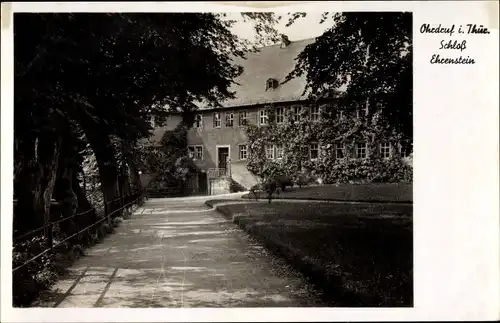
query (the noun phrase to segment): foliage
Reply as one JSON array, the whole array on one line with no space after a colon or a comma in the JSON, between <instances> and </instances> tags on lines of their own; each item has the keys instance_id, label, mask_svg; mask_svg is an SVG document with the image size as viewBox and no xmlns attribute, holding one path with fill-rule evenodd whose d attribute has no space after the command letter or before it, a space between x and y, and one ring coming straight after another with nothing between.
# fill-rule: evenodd
<instances>
[{"instance_id":1,"label":"foliage","mask_svg":"<svg viewBox=\"0 0 500 323\"><path fill-rule=\"evenodd\" d=\"M50 216L50 201L59 181L73 179L73 185L66 188L77 195L79 207L92 206L88 200L90 196L98 194L94 190L89 197L82 193L77 173L100 181L96 187L102 189L97 206L104 200L112 200L118 193L118 182L122 188L136 172L141 156L139 140L151 134L151 118L161 125L169 111L183 111L187 121L199 101L213 107L234 94L228 90L242 68L232 63L231 56L242 57L251 48L230 31L231 22L224 21L221 14L208 13L16 13L14 17L14 148L14 179L16 198L23 209L15 211L15 223L22 227L20 231L30 230L27 224L37 227ZM176 158L166 173L173 174L176 180L185 176L191 160L174 151ZM247 13L245 17L255 21L262 36L272 31L273 15ZM92 220L93 214L81 221ZM99 236L97 227L92 236ZM169 147L165 153L171 158Z\"/></svg>"},{"instance_id":2,"label":"foliage","mask_svg":"<svg viewBox=\"0 0 500 323\"><path fill-rule=\"evenodd\" d=\"M293 181L300 187L307 186L315 181L315 178L309 173L305 171L302 171L300 172L294 176Z\"/></svg>"},{"instance_id":3,"label":"foliage","mask_svg":"<svg viewBox=\"0 0 500 323\"><path fill-rule=\"evenodd\" d=\"M169 110L180 110L188 114L197 108L195 103L202 101L210 106L217 106L221 100L234 96L229 90L234 78L241 73L241 67L233 64L229 56L243 57L247 50L238 37L230 32L231 22L222 20L220 14L206 13L173 14L109 13L60 13L26 14L15 15L15 95L16 101L15 128L28 130L16 133L16 176L33 160L32 151L37 139L50 133L65 137L64 126L74 121L83 130L96 157L106 198L111 199L114 192L113 185L124 162L130 167L138 139L149 136L151 130L150 119L155 118L160 125ZM247 13L247 18L256 20L262 33L270 31L264 26L274 22L270 14L257 14Z\"/></svg>"},{"instance_id":4,"label":"foliage","mask_svg":"<svg viewBox=\"0 0 500 323\"><path fill-rule=\"evenodd\" d=\"M19 198L30 201L29 192L36 192L32 209L17 213L38 215L18 223L30 223L42 218L54 188L54 176L60 176L57 160L62 146L77 147L77 154L90 148L94 153L105 200L112 200L118 193L118 184L127 173L136 172L138 140L150 135L152 117L161 125L169 110L183 111L188 116L196 107L195 103L202 102L215 107L223 100L234 96L228 89L242 68L232 63L231 56L242 57L249 49L230 30L231 22L223 20L220 14L208 13L160 13L156 14L130 13L19 13L14 16L15 148L15 192L27 191ZM272 14L245 13L247 18L255 21L262 35L271 31L275 20ZM81 171L83 161L74 157L74 152L67 150L60 153L60 159L67 162L68 174L72 171Z\"/></svg>"},{"instance_id":5,"label":"foliage","mask_svg":"<svg viewBox=\"0 0 500 323\"><path fill-rule=\"evenodd\" d=\"M291 113L287 111L284 122L277 124L273 115L276 107L269 105L270 125L258 127L250 124L246 129L250 150L247 167L251 173L264 179L280 176L288 176L297 184L305 185L319 178L325 183L372 182L412 182L412 167L407 165L393 152L394 157L389 159L383 159L378 156L377 143L383 140L391 143L395 148L402 139L402 135L392 131L386 120L377 114L367 117L356 118L353 113L342 118L336 118L336 112L338 107L331 103L322 105L322 118L314 123L308 119L306 107L302 109L300 121L294 122ZM284 154L282 159L266 159L265 149L267 145L282 145ZM353 158L355 144L359 139L368 142L367 152L368 158L359 159ZM313 141L320 145L318 160L311 161L309 157L309 145ZM344 151L345 158L340 159L336 158L335 144L340 142L344 144Z\"/></svg>"},{"instance_id":6,"label":"foliage","mask_svg":"<svg viewBox=\"0 0 500 323\"><path fill-rule=\"evenodd\" d=\"M281 16L277 16L273 13L265 12L242 12L241 15L244 21L253 21L254 23L253 28L255 32L255 43L263 46L273 44L279 40L279 36L277 31L275 27L279 22L281 20Z\"/></svg>"},{"instance_id":7,"label":"foliage","mask_svg":"<svg viewBox=\"0 0 500 323\"><path fill-rule=\"evenodd\" d=\"M56 266L52 259L47 254L36 260L13 273L13 283L16 282L16 288L13 288L13 303L18 306L28 305L34 297L38 294L39 290L44 289L54 283L57 277L56 270ZM26 261L43 251L46 241L44 237L38 236L26 241L18 244L13 247L12 256L12 266L15 268L21 265Z\"/></svg>"},{"instance_id":8,"label":"foliage","mask_svg":"<svg viewBox=\"0 0 500 323\"><path fill-rule=\"evenodd\" d=\"M398 158L385 159L377 158L355 159L357 158L348 158L340 160L335 160L322 163L320 173L324 174L323 183L348 183L371 182L383 182L387 183L402 182L412 182L413 171L412 167L405 164Z\"/></svg>"},{"instance_id":9,"label":"foliage","mask_svg":"<svg viewBox=\"0 0 500 323\"><path fill-rule=\"evenodd\" d=\"M353 110L364 106L368 102L371 114L380 110L393 129L407 138L412 139L412 14L407 12L364 12L331 13L323 13L321 21L332 20L332 27L327 30L299 54L295 68L287 77L287 80L307 74L307 83L305 91L309 90L312 99L335 96L337 90L346 85L343 100L339 101L345 109ZM296 20L306 16L306 13L295 13L290 16L289 26Z\"/></svg>"},{"instance_id":10,"label":"foliage","mask_svg":"<svg viewBox=\"0 0 500 323\"><path fill-rule=\"evenodd\" d=\"M180 123L175 129L165 132L158 147L149 147L145 157L145 162L143 166L147 173L156 175L156 182L162 182L168 184L181 183L186 181L188 174L196 168L192 160L188 155L187 144L187 134L188 128L186 124Z\"/></svg>"}]
</instances>

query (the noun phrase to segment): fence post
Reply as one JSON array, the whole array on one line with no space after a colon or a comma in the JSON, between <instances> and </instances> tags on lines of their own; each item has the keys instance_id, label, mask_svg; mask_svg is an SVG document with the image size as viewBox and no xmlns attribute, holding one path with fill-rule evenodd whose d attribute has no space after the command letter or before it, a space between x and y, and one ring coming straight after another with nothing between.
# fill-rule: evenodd
<instances>
[{"instance_id":1,"label":"fence post","mask_svg":"<svg viewBox=\"0 0 500 323\"><path fill-rule=\"evenodd\" d=\"M73 217L73 220L77 220L75 221L77 234L76 236L76 240L77 244L80 244L80 235L79 231L80 231L79 229L80 225L79 227L79 222L77 218L78 213L77 212L76 210L75 213Z\"/></svg>"},{"instance_id":2,"label":"fence post","mask_svg":"<svg viewBox=\"0 0 500 323\"><path fill-rule=\"evenodd\" d=\"M120 192L120 208L122 208L122 212L123 212L123 208L125 205L123 187L121 187Z\"/></svg>"},{"instance_id":3,"label":"fence post","mask_svg":"<svg viewBox=\"0 0 500 323\"><path fill-rule=\"evenodd\" d=\"M44 215L44 235L47 239L46 244L46 248L51 250L50 251L52 255L53 251L53 228L51 220L51 212L53 211L52 204L52 200L50 200L49 203L49 207L48 214L46 210L46 212Z\"/></svg>"},{"instance_id":4,"label":"fence post","mask_svg":"<svg viewBox=\"0 0 500 323\"><path fill-rule=\"evenodd\" d=\"M47 226L48 231L47 234L48 239L47 244L48 242L47 248L51 250L50 251L51 257L54 253L53 246L53 226L52 222L49 222Z\"/></svg>"}]
</instances>

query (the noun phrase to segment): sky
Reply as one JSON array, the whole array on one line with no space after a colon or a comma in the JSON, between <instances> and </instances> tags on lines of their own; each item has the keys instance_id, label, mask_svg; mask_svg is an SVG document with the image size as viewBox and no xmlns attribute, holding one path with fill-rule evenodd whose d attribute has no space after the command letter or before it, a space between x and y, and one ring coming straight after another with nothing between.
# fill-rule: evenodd
<instances>
[{"instance_id":1,"label":"sky","mask_svg":"<svg viewBox=\"0 0 500 323\"><path fill-rule=\"evenodd\" d=\"M322 24L319 23L322 12L308 12L306 17L297 19L291 26L287 27L285 26L288 21L288 16L286 12L280 13L275 14L283 16L277 28L278 32L287 35L290 40L293 41L320 36L324 31L332 26L331 20L328 21ZM253 30L253 25L251 21L243 22L240 13L229 13L228 18L239 21L232 28L233 33L243 38L253 40L255 36L255 32Z\"/></svg>"}]
</instances>

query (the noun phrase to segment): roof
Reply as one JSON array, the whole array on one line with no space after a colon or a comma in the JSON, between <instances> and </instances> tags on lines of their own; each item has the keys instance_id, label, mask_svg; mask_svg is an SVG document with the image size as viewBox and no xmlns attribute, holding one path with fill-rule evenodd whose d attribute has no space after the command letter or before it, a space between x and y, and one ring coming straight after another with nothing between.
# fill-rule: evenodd
<instances>
[{"instance_id":1,"label":"roof","mask_svg":"<svg viewBox=\"0 0 500 323\"><path fill-rule=\"evenodd\" d=\"M263 47L257 52L251 52L246 54L246 59L240 58L233 58L233 63L243 67L243 72L239 77L235 79L236 84L231 85L230 90L235 92L235 98L227 100L221 103L223 107L232 107L292 101L305 100L308 95L302 95L306 84L306 80L305 75L299 78L295 78L284 84L280 84L277 88L266 90L266 80L273 78L280 82L284 81L286 76L294 69L296 62L296 57L304 50L306 46L314 42L315 38L305 39L306 40L292 41L287 47L281 48L281 44Z\"/></svg>"}]
</instances>

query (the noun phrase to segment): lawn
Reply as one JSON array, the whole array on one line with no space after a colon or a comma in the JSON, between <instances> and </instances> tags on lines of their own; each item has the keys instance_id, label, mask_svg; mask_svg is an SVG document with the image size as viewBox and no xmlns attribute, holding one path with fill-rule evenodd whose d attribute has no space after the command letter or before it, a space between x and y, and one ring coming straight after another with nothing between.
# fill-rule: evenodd
<instances>
[{"instance_id":1,"label":"lawn","mask_svg":"<svg viewBox=\"0 0 500 323\"><path fill-rule=\"evenodd\" d=\"M352 201L375 202L386 202L411 203L413 200L413 195L412 184L408 183L370 183L368 184L337 184L319 185L300 188L296 186L292 188L287 188L285 192L281 192L279 196L274 196L274 198L285 198L302 199L325 200ZM250 198L254 198L253 194L247 194L242 197ZM266 197L264 193L260 193L261 199Z\"/></svg>"},{"instance_id":2,"label":"lawn","mask_svg":"<svg viewBox=\"0 0 500 323\"><path fill-rule=\"evenodd\" d=\"M400 204L361 204L300 202L288 203L275 200L271 203L242 203L218 206L219 211L229 217L242 228L269 248L285 258L308 277L323 291L326 300L334 306L368 306L372 307L389 306L394 307L413 306L413 255L412 206ZM208 201L212 206L216 201Z\"/></svg>"}]
</instances>

